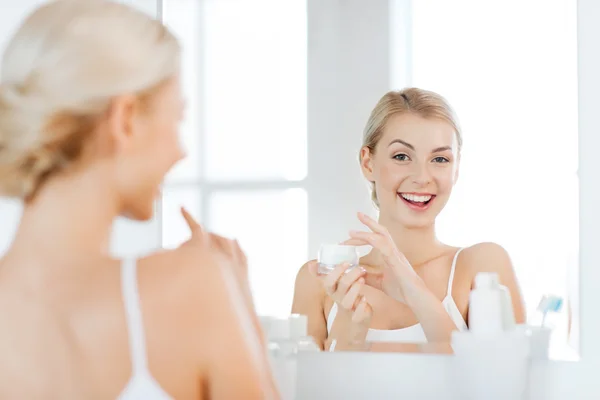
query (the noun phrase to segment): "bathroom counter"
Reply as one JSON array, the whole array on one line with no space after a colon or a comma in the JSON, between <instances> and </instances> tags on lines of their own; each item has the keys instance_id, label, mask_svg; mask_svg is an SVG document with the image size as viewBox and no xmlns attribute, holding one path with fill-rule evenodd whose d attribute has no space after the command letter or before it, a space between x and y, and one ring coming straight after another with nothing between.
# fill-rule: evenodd
<instances>
[{"instance_id":1,"label":"bathroom counter","mask_svg":"<svg viewBox=\"0 0 600 400\"><path fill-rule=\"evenodd\" d=\"M454 356L444 355L423 355L384 353L305 353L300 355L298 361L297 400L340 399L453 399L449 372L453 367ZM584 379L590 374L581 373L583 361L573 362L549 361L537 361L532 364L529 400L600 399L600 378L592 379Z\"/></svg>"}]
</instances>

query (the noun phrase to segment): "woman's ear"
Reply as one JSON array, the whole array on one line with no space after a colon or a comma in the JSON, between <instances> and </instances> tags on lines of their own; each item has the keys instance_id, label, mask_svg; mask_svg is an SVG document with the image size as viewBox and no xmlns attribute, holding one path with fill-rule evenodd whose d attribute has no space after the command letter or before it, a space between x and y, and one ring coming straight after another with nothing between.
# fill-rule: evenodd
<instances>
[{"instance_id":1,"label":"woman's ear","mask_svg":"<svg viewBox=\"0 0 600 400\"><path fill-rule=\"evenodd\" d=\"M362 148L360 153L361 167L364 177L370 182L374 182L373 173L373 162L372 158L373 154L369 148L365 146Z\"/></svg>"},{"instance_id":2,"label":"woman's ear","mask_svg":"<svg viewBox=\"0 0 600 400\"><path fill-rule=\"evenodd\" d=\"M139 110L138 99L131 95L124 95L113 99L107 114L108 120L107 122L108 132L117 150L120 151L127 149L133 145L135 133L135 118Z\"/></svg>"}]
</instances>

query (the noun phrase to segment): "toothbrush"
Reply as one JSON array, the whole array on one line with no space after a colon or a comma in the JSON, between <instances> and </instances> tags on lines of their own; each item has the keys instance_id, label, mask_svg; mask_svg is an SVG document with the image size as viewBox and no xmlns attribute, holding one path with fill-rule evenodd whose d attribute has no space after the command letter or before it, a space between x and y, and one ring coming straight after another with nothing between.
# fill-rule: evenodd
<instances>
[{"instance_id":1,"label":"toothbrush","mask_svg":"<svg viewBox=\"0 0 600 400\"><path fill-rule=\"evenodd\" d=\"M560 311L562 307L563 301L561 297L553 295L544 295L541 299L539 304L536 310L542 313L542 319L541 326L544 327L547 314L553 312L555 313Z\"/></svg>"}]
</instances>

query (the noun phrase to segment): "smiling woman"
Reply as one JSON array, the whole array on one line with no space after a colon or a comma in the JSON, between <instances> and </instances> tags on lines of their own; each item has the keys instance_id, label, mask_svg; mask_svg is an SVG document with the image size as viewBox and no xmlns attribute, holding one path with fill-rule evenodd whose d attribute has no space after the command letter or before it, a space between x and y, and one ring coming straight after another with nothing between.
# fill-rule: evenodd
<instances>
[{"instance_id":1,"label":"smiling woman","mask_svg":"<svg viewBox=\"0 0 600 400\"><path fill-rule=\"evenodd\" d=\"M378 180L373 175L371 164L371 156L375 154L377 146L381 140L386 126L393 131L404 130L409 137L415 136L414 144L409 143L406 139L395 137L390 140L385 151L389 152L391 158L407 166L411 158L409 152L414 156L416 151L415 144L424 142L424 136L435 135L433 139L437 145L431 150L432 160L440 164L449 163L448 151L455 159L460 152L462 145L461 131L456 117L452 109L445 99L434 93L413 88L398 92L390 92L384 95L372 112L364 134L364 144L360 154L360 158L364 173L372 186L372 198L375 204L379 207L379 200L375 184ZM406 196L419 193L406 193ZM458 160L452 164L457 166ZM446 152L446 157L440 154ZM452 169L455 174L457 169Z\"/></svg>"},{"instance_id":2,"label":"smiling woman","mask_svg":"<svg viewBox=\"0 0 600 400\"><path fill-rule=\"evenodd\" d=\"M436 197L437 193L415 192L398 192L398 194L407 204L411 209L425 211ZM448 145L437 147L431 151L432 160L430 161L441 165L450 163L450 158L442 154L448 152L452 153L456 146ZM431 121L408 114L394 119L401 119L401 121L396 123L406 125L408 119L415 118L422 120L417 122L417 126L420 124L432 125L439 124L440 121ZM389 144L388 149L394 150L399 145L405 147L411 152L416 152L415 146L400 139L395 139ZM405 164L411 160L408 154L401 152L392 156L392 158L402 164ZM441 128L449 128L442 123ZM436 129L430 125L431 131ZM389 121L390 125L395 122Z\"/></svg>"},{"instance_id":3,"label":"smiling woman","mask_svg":"<svg viewBox=\"0 0 600 400\"><path fill-rule=\"evenodd\" d=\"M358 218L371 232L350 231L350 239L343 244L372 247L372 251L360 260L364 268L345 273L347 266L340 266L325 277L315 275L314 261L307 263L297 275L293 312L309 315L309 333L325 348L340 350L403 351L422 347L424 343L448 344L453 330L466 328L468 300L474 277L479 272L495 272L510 290L517 322L523 322L525 318L520 293L509 257L501 246L491 243L480 243L467 248L461 248L441 243L437 238L435 228L436 219L448 201L458 178L462 139L459 125L452 109L445 99L438 94L421 89L411 88L385 94L373 110L365 128L363 144L360 153L360 165L364 176L371 183L373 201L380 211L379 222L361 213ZM406 343L418 343L419 347L409 347Z\"/></svg>"},{"instance_id":4,"label":"smiling woman","mask_svg":"<svg viewBox=\"0 0 600 400\"><path fill-rule=\"evenodd\" d=\"M388 130L401 133L406 139L392 138L388 143L382 143L381 151L389 156L381 168L374 168L373 158L376 152L376 146L365 146L361 152L361 162L365 176L374 185L379 184L379 191L374 187L373 194L375 203L396 201L397 196L413 210L424 211L430 209L432 205L436 207L438 212L443 208L447 201L453 185L457 178L459 149L456 131L449 123L441 119L432 119L422 116L417 113L409 112L390 116L387 122ZM398 178L408 175L414 176L412 184L405 183L396 189ZM433 180L435 187L428 186L429 178ZM390 168L399 173L389 175Z\"/></svg>"}]
</instances>

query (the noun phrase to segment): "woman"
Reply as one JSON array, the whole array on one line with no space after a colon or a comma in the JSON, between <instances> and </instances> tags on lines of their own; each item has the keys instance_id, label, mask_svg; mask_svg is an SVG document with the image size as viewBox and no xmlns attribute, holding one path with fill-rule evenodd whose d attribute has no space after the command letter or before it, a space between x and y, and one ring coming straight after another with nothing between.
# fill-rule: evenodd
<instances>
[{"instance_id":1,"label":"woman","mask_svg":"<svg viewBox=\"0 0 600 400\"><path fill-rule=\"evenodd\" d=\"M317 277L315 260L308 263L297 274L293 312L309 315L309 332L324 349L335 350L409 351L423 348L402 343L430 343L448 349L452 330L467 329L468 298L475 274L482 271L497 272L501 281L510 291L517 322L523 322L525 318L520 294L510 260L504 249L494 243L480 243L464 249L441 243L435 234L435 220L446 204L458 177L462 137L453 110L441 96L428 91L412 88L397 92L390 92L382 97L372 112L366 126L360 156L360 164L363 174L372 186L372 198L379 211L378 222L359 212L359 219L371 231L350 233L349 245L372 246L372 251L360 260L362 267L346 271L347 266L341 265L325 277Z\"/></svg>"},{"instance_id":2,"label":"woman","mask_svg":"<svg viewBox=\"0 0 600 400\"><path fill-rule=\"evenodd\" d=\"M0 86L0 194L24 200L24 212L12 246L0 261L0 341L3 355L0 364L0 397L15 399L56 398L65 399L104 398L138 399L277 398L248 289L245 258L237 243L204 232L184 210L192 238L176 250L161 252L136 260L117 260L109 257L109 236L114 219L120 214L141 222L152 218L154 201L167 171L183 156L178 143L178 127L184 108L178 79L180 50L176 39L161 23L123 5L105 0L60 0L44 5L27 18L7 47L2 63Z\"/></svg>"}]
</instances>

